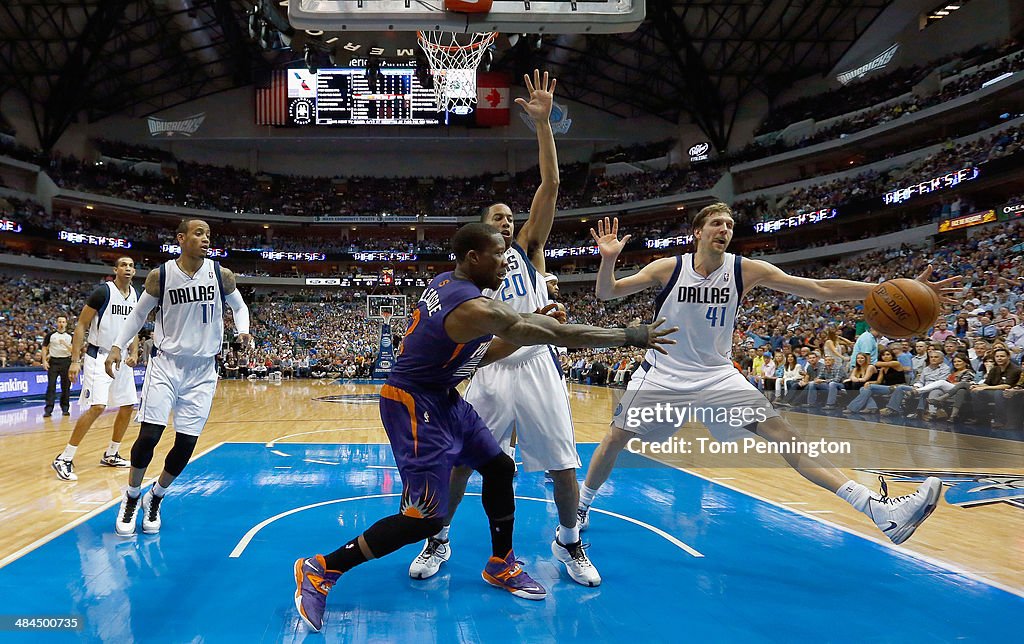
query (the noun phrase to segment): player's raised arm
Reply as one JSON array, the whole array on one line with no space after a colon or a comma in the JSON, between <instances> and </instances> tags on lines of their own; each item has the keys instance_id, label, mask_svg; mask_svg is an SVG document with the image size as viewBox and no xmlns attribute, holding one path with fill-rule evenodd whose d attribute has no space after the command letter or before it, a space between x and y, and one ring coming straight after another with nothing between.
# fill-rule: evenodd
<instances>
[{"instance_id":1,"label":"player's raised arm","mask_svg":"<svg viewBox=\"0 0 1024 644\"><path fill-rule=\"evenodd\" d=\"M596 348L629 346L643 348L651 348L666 353L660 345L676 343L665 336L677 331L678 327L660 328L666 320L661 319L652 324L628 328L603 328L579 324L562 324L551 316L533 313L521 314L500 302L486 298L477 298L463 303L449 314L445 322L445 330L453 341L462 343L471 341L484 335L494 335L513 344L521 346L540 345L553 345L571 348L591 347Z\"/></svg>"},{"instance_id":2,"label":"player's raised arm","mask_svg":"<svg viewBox=\"0 0 1024 644\"><path fill-rule=\"evenodd\" d=\"M122 348L130 345L144 325L150 312L159 305L160 291L160 268L150 270L147 276L144 289L135 307L125 320L120 332L113 343L105 361L105 369L108 375L113 378L122 360Z\"/></svg>"},{"instance_id":3,"label":"player's raised arm","mask_svg":"<svg viewBox=\"0 0 1024 644\"><path fill-rule=\"evenodd\" d=\"M544 251L553 223L560 180L555 142L550 120L554 91L557 81L546 72L542 74L535 68L532 82L529 75L523 75L529 94L529 101L518 97L515 102L521 106L534 123L539 147L539 167L541 182L532 200L529 216L517 235L517 241L526 251L531 262L539 271L546 272Z\"/></svg>"},{"instance_id":4,"label":"player's raised arm","mask_svg":"<svg viewBox=\"0 0 1024 644\"><path fill-rule=\"evenodd\" d=\"M745 294L757 286L761 286L801 297L823 301L863 301L878 284L841 279L813 279L794 276L788 274L780 268L764 261L743 258L742 268L745 281ZM959 280L959 276L935 282L929 281L932 270L930 266L915 279L931 286L943 303L956 301L951 297L959 290L953 286Z\"/></svg>"},{"instance_id":5,"label":"player's raised arm","mask_svg":"<svg viewBox=\"0 0 1024 644\"><path fill-rule=\"evenodd\" d=\"M601 260L595 287L595 292L600 301L624 297L653 286L664 286L669 280L676 264L676 258L661 258L647 265L636 274L620 279L615 278L614 269L617 258L631 236L627 234L620 240L618 236L618 218L598 220L598 231L591 228L590 232L599 249Z\"/></svg>"}]
</instances>

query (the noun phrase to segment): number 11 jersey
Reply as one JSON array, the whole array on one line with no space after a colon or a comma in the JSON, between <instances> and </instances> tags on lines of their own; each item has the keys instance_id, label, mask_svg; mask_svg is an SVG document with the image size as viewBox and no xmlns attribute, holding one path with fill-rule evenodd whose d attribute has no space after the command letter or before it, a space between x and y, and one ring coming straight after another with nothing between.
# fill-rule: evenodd
<instances>
[{"instance_id":1,"label":"number 11 jersey","mask_svg":"<svg viewBox=\"0 0 1024 644\"><path fill-rule=\"evenodd\" d=\"M173 259L160 266L160 295L156 317L154 340L154 348L170 355L184 355L200 357L212 357L221 352L224 334L223 317L224 313L223 288L219 263L207 258L192 277L183 272Z\"/></svg>"}]
</instances>

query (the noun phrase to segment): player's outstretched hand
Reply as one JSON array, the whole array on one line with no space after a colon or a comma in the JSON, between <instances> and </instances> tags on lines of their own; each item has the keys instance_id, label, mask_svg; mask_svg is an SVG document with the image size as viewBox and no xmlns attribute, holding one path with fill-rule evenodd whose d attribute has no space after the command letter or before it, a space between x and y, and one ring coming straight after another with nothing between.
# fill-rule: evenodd
<instances>
[{"instance_id":1,"label":"player's outstretched hand","mask_svg":"<svg viewBox=\"0 0 1024 644\"><path fill-rule=\"evenodd\" d=\"M529 95L529 101L522 98L516 98L514 102L521 106L530 118L536 122L546 122L550 117L553 101L553 93L558 80L549 77L549 73L545 71L542 78L539 70L535 68L532 81L528 74L524 74L524 79Z\"/></svg>"},{"instance_id":2,"label":"player's outstretched hand","mask_svg":"<svg viewBox=\"0 0 1024 644\"><path fill-rule=\"evenodd\" d=\"M930 263L921 274L916 277L916 280L924 283L931 287L938 297L941 302L949 304L957 303L956 295L960 293L961 288L955 285L961 280L961 276L955 276L942 280L933 282L929 280L933 271L933 267Z\"/></svg>"},{"instance_id":3,"label":"player's outstretched hand","mask_svg":"<svg viewBox=\"0 0 1024 644\"><path fill-rule=\"evenodd\" d=\"M618 221L617 217L611 220L607 216L603 220L599 219L597 232L592 227L590 230L592 237L598 245L599 251L603 259L614 259L620 254L625 245L632 236L627 233L620 241L618 238Z\"/></svg>"},{"instance_id":4,"label":"player's outstretched hand","mask_svg":"<svg viewBox=\"0 0 1024 644\"><path fill-rule=\"evenodd\" d=\"M662 347L665 345L676 344L676 340L665 337L678 331L680 327L660 328L666 322L666 318L661 318L650 324L643 325L633 328L627 328L627 346L635 346L643 348L650 348L667 355L667 351ZM636 334L635 340L629 336Z\"/></svg>"},{"instance_id":5,"label":"player's outstretched hand","mask_svg":"<svg viewBox=\"0 0 1024 644\"><path fill-rule=\"evenodd\" d=\"M116 372L120 368L121 358L121 348L113 345L110 350L104 364L107 375L112 378L116 378Z\"/></svg>"},{"instance_id":6,"label":"player's outstretched hand","mask_svg":"<svg viewBox=\"0 0 1024 644\"><path fill-rule=\"evenodd\" d=\"M558 303L550 303L544 307L535 311L537 314L544 315L553 318L562 324L566 324L568 320L566 310L564 306Z\"/></svg>"}]
</instances>

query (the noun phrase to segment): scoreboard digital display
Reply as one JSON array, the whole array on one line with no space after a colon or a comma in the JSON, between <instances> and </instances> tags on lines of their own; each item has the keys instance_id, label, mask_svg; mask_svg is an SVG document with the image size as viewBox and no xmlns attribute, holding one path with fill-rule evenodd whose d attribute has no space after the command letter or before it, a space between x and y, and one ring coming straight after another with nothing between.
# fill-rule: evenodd
<instances>
[{"instance_id":1,"label":"scoreboard digital display","mask_svg":"<svg viewBox=\"0 0 1024 644\"><path fill-rule=\"evenodd\" d=\"M288 69L288 120L291 125L300 126L314 125L331 126L364 125L438 125L449 121L449 114L435 110L433 90L426 88L420 83L414 67L381 67L375 74L372 83L366 67L347 67L334 69L319 69L315 74L303 69Z\"/></svg>"}]
</instances>

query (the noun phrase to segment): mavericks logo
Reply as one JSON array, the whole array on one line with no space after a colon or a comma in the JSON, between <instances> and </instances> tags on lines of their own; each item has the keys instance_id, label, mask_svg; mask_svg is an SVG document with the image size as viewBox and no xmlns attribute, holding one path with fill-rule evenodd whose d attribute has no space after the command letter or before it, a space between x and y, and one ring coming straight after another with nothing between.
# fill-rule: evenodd
<instances>
[{"instance_id":1,"label":"mavericks logo","mask_svg":"<svg viewBox=\"0 0 1024 644\"><path fill-rule=\"evenodd\" d=\"M154 117L148 117L147 119L150 135L154 137L161 136L172 136L177 135L190 136L197 131L205 119L205 113L199 113L180 120L167 120Z\"/></svg>"}]
</instances>

